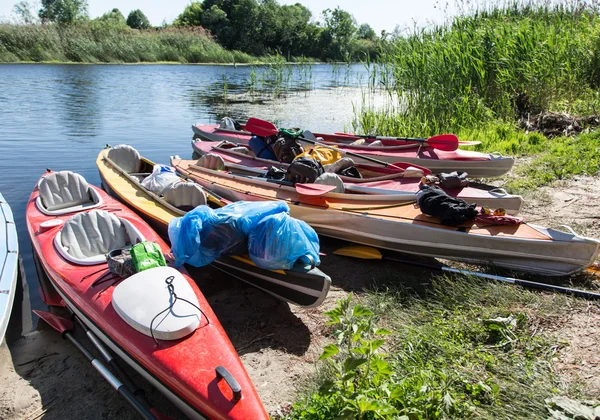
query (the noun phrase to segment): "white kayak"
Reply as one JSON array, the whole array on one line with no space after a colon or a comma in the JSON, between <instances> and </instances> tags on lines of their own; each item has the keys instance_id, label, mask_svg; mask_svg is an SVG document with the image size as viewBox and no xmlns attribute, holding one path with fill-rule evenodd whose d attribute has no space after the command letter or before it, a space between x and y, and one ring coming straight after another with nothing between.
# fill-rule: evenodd
<instances>
[{"instance_id":1,"label":"white kayak","mask_svg":"<svg viewBox=\"0 0 600 420\"><path fill-rule=\"evenodd\" d=\"M0 276L0 345L6 332L12 309L16 288L18 269L18 246L17 233L12 212L10 207L0 193Z\"/></svg>"}]
</instances>

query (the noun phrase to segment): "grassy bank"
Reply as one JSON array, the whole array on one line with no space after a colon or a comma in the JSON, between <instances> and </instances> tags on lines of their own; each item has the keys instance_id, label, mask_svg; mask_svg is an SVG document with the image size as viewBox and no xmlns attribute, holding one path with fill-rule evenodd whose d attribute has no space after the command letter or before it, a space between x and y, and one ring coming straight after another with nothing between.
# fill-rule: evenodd
<instances>
[{"instance_id":1,"label":"grassy bank","mask_svg":"<svg viewBox=\"0 0 600 420\"><path fill-rule=\"evenodd\" d=\"M462 418L547 418L545 399L553 396L568 394L574 398L583 396L575 383L565 384L553 373L551 361L560 345L550 335L536 334L540 324L585 304L562 296L542 295L496 283L490 283L462 277L450 278L441 276L434 278L431 288L418 294L413 291L394 289L377 290L362 297L340 301L336 309L327 313L331 321L331 335L338 343L325 347L320 365L320 374L309 395L295 405L288 419L320 419L343 418L367 419L386 418L419 419ZM403 278L403 284L420 284L423 278Z\"/></svg>"},{"instance_id":2,"label":"grassy bank","mask_svg":"<svg viewBox=\"0 0 600 420\"><path fill-rule=\"evenodd\" d=\"M514 186L521 188L580 173L595 174L599 172L597 148L593 146L596 136L582 136L574 140L563 137L547 140L538 134L525 135L518 127L517 119L547 111L564 112L580 115L593 115L600 106L600 15L595 7L572 3L568 6L549 6L547 2L514 2L510 8L498 8L494 4L468 15L455 18L449 25L424 29L396 41L381 56L381 64L373 67L371 79L373 89L384 87L394 97L400 98L395 105L380 111L364 108L357 113L352 127L357 131L390 135L416 135L427 136L445 132L455 132L463 139L481 140L484 144L478 150L495 151L518 156L533 155L535 162L524 171L533 178Z\"/></svg>"},{"instance_id":3,"label":"grassy bank","mask_svg":"<svg viewBox=\"0 0 600 420\"><path fill-rule=\"evenodd\" d=\"M245 63L258 61L258 59L242 52L225 50L212 39L207 32L199 28L176 28L141 30L133 30L126 26L116 26L96 21L86 21L65 25L18 25L0 24L0 62L44 62L127 63L150 62L213 63Z\"/></svg>"}]
</instances>

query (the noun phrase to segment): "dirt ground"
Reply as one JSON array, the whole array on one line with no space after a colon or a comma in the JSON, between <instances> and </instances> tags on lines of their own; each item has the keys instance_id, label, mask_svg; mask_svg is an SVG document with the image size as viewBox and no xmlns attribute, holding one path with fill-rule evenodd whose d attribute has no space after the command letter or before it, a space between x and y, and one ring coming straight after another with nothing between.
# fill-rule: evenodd
<instances>
[{"instance_id":1,"label":"dirt ground","mask_svg":"<svg viewBox=\"0 0 600 420\"><path fill-rule=\"evenodd\" d=\"M223 277L209 269L198 272L199 283L237 350L267 409L273 415L285 411L316 370L315 363L328 340L324 312L335 305L336 300L352 292L358 293L377 284L392 273L409 271L422 274L425 282L430 275L426 272L392 262L353 260L331 254L334 250L345 245L341 241L322 240L322 251L326 254L320 268L331 276L333 283L331 291L321 308L303 309L285 304L256 289ZM137 415L105 382L75 348L53 331L44 328L40 322L41 329L0 346L0 419L52 419L75 418L100 419L135 419ZM556 338L555 370L563 380L586 388L593 395L600 397L600 353L596 350L600 339L600 306L591 303L587 308L571 310L567 319L554 319L544 325L543 332ZM540 189L526 198L527 203L522 213L528 221L552 227L569 224L580 234L600 238L600 216L596 211L600 206L600 179L579 177L571 181ZM141 379L136 380L160 411L174 418L183 417L168 401Z\"/></svg>"}]
</instances>

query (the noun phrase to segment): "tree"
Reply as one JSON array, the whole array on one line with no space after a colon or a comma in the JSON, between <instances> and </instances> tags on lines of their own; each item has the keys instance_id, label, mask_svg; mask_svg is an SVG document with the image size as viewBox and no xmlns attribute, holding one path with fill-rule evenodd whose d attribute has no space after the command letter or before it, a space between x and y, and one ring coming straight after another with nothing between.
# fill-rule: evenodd
<instances>
[{"instance_id":1,"label":"tree","mask_svg":"<svg viewBox=\"0 0 600 420\"><path fill-rule=\"evenodd\" d=\"M202 22L202 15L203 11L202 4L198 1L192 1L176 19L173 23L176 26L201 26Z\"/></svg>"},{"instance_id":2,"label":"tree","mask_svg":"<svg viewBox=\"0 0 600 420\"><path fill-rule=\"evenodd\" d=\"M42 6L38 13L38 15L42 21L50 21L60 23L71 23L77 20L86 19L88 18L87 9L87 0L41 0L41 6Z\"/></svg>"},{"instance_id":3,"label":"tree","mask_svg":"<svg viewBox=\"0 0 600 420\"><path fill-rule=\"evenodd\" d=\"M131 11L128 16L126 21L127 25L133 29L147 29L151 27L150 23L148 19L140 9L136 9Z\"/></svg>"},{"instance_id":4,"label":"tree","mask_svg":"<svg viewBox=\"0 0 600 420\"><path fill-rule=\"evenodd\" d=\"M323 11L323 16L325 23L325 29L322 34L321 39L322 46L324 50L328 50L329 57L335 59L348 59L351 52L350 44L357 32L356 24L355 20L351 14L338 7L335 10L327 9Z\"/></svg>"},{"instance_id":5,"label":"tree","mask_svg":"<svg viewBox=\"0 0 600 420\"><path fill-rule=\"evenodd\" d=\"M33 24L37 23L37 18L32 11L33 6L27 0L22 0L15 4L13 9L13 13L17 16L17 18L21 23L28 24Z\"/></svg>"},{"instance_id":6,"label":"tree","mask_svg":"<svg viewBox=\"0 0 600 420\"><path fill-rule=\"evenodd\" d=\"M373 29L369 24L363 23L365 24L360 25L357 32L357 35L359 39L364 39L372 41L375 41L377 37L376 33Z\"/></svg>"},{"instance_id":7,"label":"tree","mask_svg":"<svg viewBox=\"0 0 600 420\"><path fill-rule=\"evenodd\" d=\"M125 18L121 12L118 8L113 8L111 11L104 14L97 19L99 20L108 23L112 25L125 26L126 22Z\"/></svg>"}]
</instances>

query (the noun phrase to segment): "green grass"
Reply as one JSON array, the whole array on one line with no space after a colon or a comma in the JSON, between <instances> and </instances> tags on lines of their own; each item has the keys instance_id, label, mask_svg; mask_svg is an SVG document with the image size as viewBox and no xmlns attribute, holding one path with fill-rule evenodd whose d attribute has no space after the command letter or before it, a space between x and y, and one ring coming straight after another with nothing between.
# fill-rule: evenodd
<instances>
[{"instance_id":1,"label":"green grass","mask_svg":"<svg viewBox=\"0 0 600 420\"><path fill-rule=\"evenodd\" d=\"M109 63L168 62L193 63L246 63L259 61L258 59L242 52L226 50L219 45L201 28L176 28L141 30L133 30L126 26L116 26L96 21L85 21L66 25L51 24L47 25L18 25L0 24L0 62L52 62Z\"/></svg>"},{"instance_id":2,"label":"green grass","mask_svg":"<svg viewBox=\"0 0 600 420\"><path fill-rule=\"evenodd\" d=\"M459 139L482 140L482 145L470 149L479 151L492 152L499 152L503 154L517 157L517 166L513 177L509 177L505 186L511 193L520 193L553 183L559 180L566 180L577 175L594 176L600 174L600 131L594 131L571 137L560 136L549 139L539 133L526 133L514 127L514 124L497 122L482 128L464 129L458 132Z\"/></svg>"},{"instance_id":3,"label":"green grass","mask_svg":"<svg viewBox=\"0 0 600 420\"><path fill-rule=\"evenodd\" d=\"M560 344L550 337L535 333L541 318L564 316L573 306L585 304L560 295L539 294L502 284L461 277L438 277L433 279L431 287L419 294L395 288L371 291L359 299L358 312L348 302L342 301L336 310L328 313L333 325L331 332L339 344L326 346L314 387L295 404L289 419L327 419L350 413L349 418L375 419L380 418L435 419L442 418L546 418L547 414L544 400L550 396L568 394L573 397L587 397L579 394L575 386L567 388L552 371L552 358ZM355 359L366 358L360 349L365 342L376 348L368 361L361 363ZM396 274L394 284L423 281L421 279L408 279ZM375 333L381 326L389 331L391 335ZM352 315L339 317L340 312ZM353 332L344 336L343 331Z\"/></svg>"}]
</instances>

